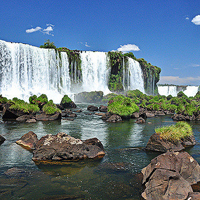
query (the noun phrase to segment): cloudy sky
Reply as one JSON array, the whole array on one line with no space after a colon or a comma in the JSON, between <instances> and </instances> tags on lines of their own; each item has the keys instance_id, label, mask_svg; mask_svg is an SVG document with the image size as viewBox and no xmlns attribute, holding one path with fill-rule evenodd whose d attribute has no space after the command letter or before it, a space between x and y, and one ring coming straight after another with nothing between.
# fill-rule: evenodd
<instances>
[{"instance_id":1,"label":"cloudy sky","mask_svg":"<svg viewBox=\"0 0 200 200\"><path fill-rule=\"evenodd\" d=\"M143 58L152 64L162 68L160 84L161 83L200 85L200 0L128 0L124 1L120 0L62 0L58 1L36 0L11 0L1 2L0 11L0 39L11 42L19 42L39 46L49 39L58 47L65 47L72 49L102 51L109 51L116 50L126 52L132 51L137 58Z\"/></svg>"}]
</instances>

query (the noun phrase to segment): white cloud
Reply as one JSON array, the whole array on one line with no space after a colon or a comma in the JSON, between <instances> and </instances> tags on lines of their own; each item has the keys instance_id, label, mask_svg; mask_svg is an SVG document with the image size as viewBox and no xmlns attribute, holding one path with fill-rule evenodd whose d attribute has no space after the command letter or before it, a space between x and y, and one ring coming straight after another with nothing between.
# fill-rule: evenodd
<instances>
[{"instance_id":1,"label":"white cloud","mask_svg":"<svg viewBox=\"0 0 200 200\"><path fill-rule=\"evenodd\" d=\"M27 28L26 33L32 33L38 31L42 29L41 27L38 27L34 28L28 29Z\"/></svg>"},{"instance_id":2,"label":"white cloud","mask_svg":"<svg viewBox=\"0 0 200 200\"><path fill-rule=\"evenodd\" d=\"M124 52L124 53L132 51L140 51L139 47L134 44L128 44L126 45L120 45L120 47L116 50L119 51Z\"/></svg>"},{"instance_id":3,"label":"white cloud","mask_svg":"<svg viewBox=\"0 0 200 200\"><path fill-rule=\"evenodd\" d=\"M189 17L184 18L187 20L189 20Z\"/></svg>"},{"instance_id":4,"label":"white cloud","mask_svg":"<svg viewBox=\"0 0 200 200\"><path fill-rule=\"evenodd\" d=\"M28 29L27 28L26 33L32 33L38 31L42 32L42 33L54 36L52 33L49 33L53 31L54 27L54 25L50 24L46 24L47 28L44 29L38 26L39 27Z\"/></svg>"},{"instance_id":5,"label":"white cloud","mask_svg":"<svg viewBox=\"0 0 200 200\"><path fill-rule=\"evenodd\" d=\"M196 25L200 25L200 15L198 15L194 17L191 22L195 24Z\"/></svg>"},{"instance_id":6,"label":"white cloud","mask_svg":"<svg viewBox=\"0 0 200 200\"><path fill-rule=\"evenodd\" d=\"M90 47L87 43L86 41L85 44L86 47Z\"/></svg>"},{"instance_id":7,"label":"white cloud","mask_svg":"<svg viewBox=\"0 0 200 200\"><path fill-rule=\"evenodd\" d=\"M198 64L193 64L192 67L200 67L200 65Z\"/></svg>"},{"instance_id":8,"label":"white cloud","mask_svg":"<svg viewBox=\"0 0 200 200\"><path fill-rule=\"evenodd\" d=\"M196 77L189 77L181 78L178 76L161 76L160 79L159 84L168 84L183 85L199 85L200 81L200 76Z\"/></svg>"}]
</instances>

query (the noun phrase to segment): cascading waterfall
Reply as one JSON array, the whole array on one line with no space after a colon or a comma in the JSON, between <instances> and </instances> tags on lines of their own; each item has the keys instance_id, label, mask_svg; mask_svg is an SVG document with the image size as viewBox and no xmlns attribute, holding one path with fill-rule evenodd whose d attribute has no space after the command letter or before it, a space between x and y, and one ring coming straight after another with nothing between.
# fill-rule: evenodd
<instances>
[{"instance_id":1,"label":"cascading waterfall","mask_svg":"<svg viewBox=\"0 0 200 200\"><path fill-rule=\"evenodd\" d=\"M34 94L39 95L43 93L47 95L49 99L53 99L55 103L59 103L64 93L65 94L70 93L70 83L68 63L68 58L66 53L62 52L61 54L62 59L60 60L58 55L54 49L43 49L19 43L15 43L5 42L0 40L0 69L1 73L0 80L0 91L2 95L8 98L12 99L13 97L17 97L28 101L29 96Z\"/></svg>"},{"instance_id":2,"label":"cascading waterfall","mask_svg":"<svg viewBox=\"0 0 200 200\"><path fill-rule=\"evenodd\" d=\"M196 86L183 86L185 87L181 86L158 86L158 92L160 95L164 95L166 96L171 95L175 97L176 95L177 97L178 92L183 91L183 93L189 97L191 96L195 96L198 91L198 88L200 87Z\"/></svg>"},{"instance_id":3,"label":"cascading waterfall","mask_svg":"<svg viewBox=\"0 0 200 200\"><path fill-rule=\"evenodd\" d=\"M144 83L142 71L141 67L139 63L140 62L138 62L131 58L128 58L128 74L127 72L128 78L128 87L129 85L128 89L130 90L134 90L137 89L144 93L145 93L144 87Z\"/></svg>"},{"instance_id":4,"label":"cascading waterfall","mask_svg":"<svg viewBox=\"0 0 200 200\"><path fill-rule=\"evenodd\" d=\"M93 91L103 91L105 95L106 94L110 92L108 88L108 79L109 71L107 65L108 62L107 53L103 52L96 52L86 51L81 53L80 52L81 59L82 79L82 91L88 91L86 92Z\"/></svg>"}]
</instances>

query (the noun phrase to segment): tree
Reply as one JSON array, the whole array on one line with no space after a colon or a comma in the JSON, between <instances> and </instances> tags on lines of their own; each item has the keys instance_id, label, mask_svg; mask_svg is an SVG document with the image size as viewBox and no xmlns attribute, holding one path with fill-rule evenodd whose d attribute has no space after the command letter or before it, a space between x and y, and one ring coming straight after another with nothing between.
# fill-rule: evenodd
<instances>
[{"instance_id":1,"label":"tree","mask_svg":"<svg viewBox=\"0 0 200 200\"><path fill-rule=\"evenodd\" d=\"M51 48L56 49L56 45L55 47L54 42L50 42L49 38L47 41L46 39L46 43L45 41L44 45L41 45L40 48Z\"/></svg>"}]
</instances>

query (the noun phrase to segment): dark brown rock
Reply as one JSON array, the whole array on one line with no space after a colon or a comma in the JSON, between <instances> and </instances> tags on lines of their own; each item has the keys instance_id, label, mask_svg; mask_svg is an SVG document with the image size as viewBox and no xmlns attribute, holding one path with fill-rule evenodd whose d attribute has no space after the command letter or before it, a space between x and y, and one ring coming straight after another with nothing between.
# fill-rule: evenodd
<instances>
[{"instance_id":1,"label":"dark brown rock","mask_svg":"<svg viewBox=\"0 0 200 200\"><path fill-rule=\"evenodd\" d=\"M80 113L83 111L80 109L78 110L77 110L74 112Z\"/></svg>"},{"instance_id":2,"label":"dark brown rock","mask_svg":"<svg viewBox=\"0 0 200 200\"><path fill-rule=\"evenodd\" d=\"M141 123L145 123L145 119L144 119L141 117L139 117L136 121L136 123L141 124Z\"/></svg>"},{"instance_id":3,"label":"dark brown rock","mask_svg":"<svg viewBox=\"0 0 200 200\"><path fill-rule=\"evenodd\" d=\"M100 105L99 110L101 112L107 112L107 106Z\"/></svg>"},{"instance_id":4,"label":"dark brown rock","mask_svg":"<svg viewBox=\"0 0 200 200\"><path fill-rule=\"evenodd\" d=\"M26 149L31 150L35 149L36 145L36 144L38 141L38 140L37 136L34 132L30 131L24 135L18 140L15 142L20 145Z\"/></svg>"},{"instance_id":5,"label":"dark brown rock","mask_svg":"<svg viewBox=\"0 0 200 200\"><path fill-rule=\"evenodd\" d=\"M112 115L108 112L106 113L104 113L101 118L102 120L106 120L110 118L111 116Z\"/></svg>"},{"instance_id":6,"label":"dark brown rock","mask_svg":"<svg viewBox=\"0 0 200 200\"><path fill-rule=\"evenodd\" d=\"M186 199L189 193L189 192L193 192L191 185L196 184L200 179L200 167L196 160L186 152L171 152L167 151L169 152L160 155L153 159L150 164L146 167L142 169L143 177L143 184L145 184L146 188L142 195L144 199L152 200L157 199L161 200L172 199Z\"/></svg>"},{"instance_id":7,"label":"dark brown rock","mask_svg":"<svg viewBox=\"0 0 200 200\"><path fill-rule=\"evenodd\" d=\"M72 114L72 110L68 109L66 109L61 113L68 115Z\"/></svg>"},{"instance_id":8,"label":"dark brown rock","mask_svg":"<svg viewBox=\"0 0 200 200\"><path fill-rule=\"evenodd\" d=\"M66 103L62 104L61 102L60 106L63 108L76 108L77 107L75 103L73 102L69 102L71 103Z\"/></svg>"},{"instance_id":9,"label":"dark brown rock","mask_svg":"<svg viewBox=\"0 0 200 200\"><path fill-rule=\"evenodd\" d=\"M191 121L195 120L195 116L194 115L192 116L180 114L174 114L172 117L173 120L176 121Z\"/></svg>"},{"instance_id":10,"label":"dark brown rock","mask_svg":"<svg viewBox=\"0 0 200 200\"><path fill-rule=\"evenodd\" d=\"M156 111L155 114L157 116L164 116L165 115L164 111Z\"/></svg>"},{"instance_id":11,"label":"dark brown rock","mask_svg":"<svg viewBox=\"0 0 200 200\"><path fill-rule=\"evenodd\" d=\"M90 104L87 108L87 110L92 111L98 111L98 107L91 105Z\"/></svg>"},{"instance_id":12,"label":"dark brown rock","mask_svg":"<svg viewBox=\"0 0 200 200\"><path fill-rule=\"evenodd\" d=\"M187 198L187 200L200 200L200 192L190 192Z\"/></svg>"},{"instance_id":13,"label":"dark brown rock","mask_svg":"<svg viewBox=\"0 0 200 200\"><path fill-rule=\"evenodd\" d=\"M78 116L74 113L73 113L68 116L72 118L74 118Z\"/></svg>"},{"instance_id":14,"label":"dark brown rock","mask_svg":"<svg viewBox=\"0 0 200 200\"><path fill-rule=\"evenodd\" d=\"M47 135L41 138L37 143L36 149L33 152L33 159L36 163L39 162L53 162L62 161L77 160L89 158L90 159L98 158L102 158L105 154L103 147L103 146L100 141L96 138L91 139L83 141L79 139L76 139L64 133L59 133L56 135Z\"/></svg>"},{"instance_id":15,"label":"dark brown rock","mask_svg":"<svg viewBox=\"0 0 200 200\"><path fill-rule=\"evenodd\" d=\"M34 117L31 115L23 115L21 116L16 118L16 121L20 122L24 122Z\"/></svg>"},{"instance_id":16,"label":"dark brown rock","mask_svg":"<svg viewBox=\"0 0 200 200\"><path fill-rule=\"evenodd\" d=\"M136 112L132 114L131 117L132 118L139 118L140 115L139 112Z\"/></svg>"},{"instance_id":17,"label":"dark brown rock","mask_svg":"<svg viewBox=\"0 0 200 200\"><path fill-rule=\"evenodd\" d=\"M0 134L0 144L2 144L6 139L2 136Z\"/></svg>"},{"instance_id":18,"label":"dark brown rock","mask_svg":"<svg viewBox=\"0 0 200 200\"><path fill-rule=\"evenodd\" d=\"M122 118L118 115L115 114L113 115L108 119L105 121L110 122L115 122L113 123L118 122L122 121Z\"/></svg>"},{"instance_id":19,"label":"dark brown rock","mask_svg":"<svg viewBox=\"0 0 200 200\"><path fill-rule=\"evenodd\" d=\"M61 118L61 113L56 113L52 115L47 114L43 113L40 113L36 114L36 120L39 121L47 121L60 120Z\"/></svg>"},{"instance_id":20,"label":"dark brown rock","mask_svg":"<svg viewBox=\"0 0 200 200\"><path fill-rule=\"evenodd\" d=\"M159 133L154 133L150 138L145 148L145 149L150 151L167 152L169 150L177 151L181 151L182 150L186 148L184 147L190 147L195 145L196 144L194 136L188 137L182 140L175 142L169 141L162 138Z\"/></svg>"},{"instance_id":21,"label":"dark brown rock","mask_svg":"<svg viewBox=\"0 0 200 200\"><path fill-rule=\"evenodd\" d=\"M106 113L95 113L95 115L102 116L106 115L104 114Z\"/></svg>"}]
</instances>

